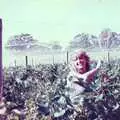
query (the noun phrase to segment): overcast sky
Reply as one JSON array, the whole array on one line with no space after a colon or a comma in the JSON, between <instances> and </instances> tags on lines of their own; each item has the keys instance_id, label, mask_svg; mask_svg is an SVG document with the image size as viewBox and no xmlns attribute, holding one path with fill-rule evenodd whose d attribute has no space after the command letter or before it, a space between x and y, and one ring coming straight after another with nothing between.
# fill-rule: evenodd
<instances>
[{"instance_id":1,"label":"overcast sky","mask_svg":"<svg viewBox=\"0 0 120 120\"><path fill-rule=\"evenodd\" d=\"M3 45L5 44L10 36L22 33L29 33L31 34L41 42L46 42L59 41L63 43L63 45L67 45L65 44L70 41L73 37L79 33L84 32L98 35L103 28L111 28L113 31L120 32L120 0L0 0L0 16L3 20ZM6 53L9 57L11 55L5 52L4 57Z\"/></svg>"},{"instance_id":2,"label":"overcast sky","mask_svg":"<svg viewBox=\"0 0 120 120\"><path fill-rule=\"evenodd\" d=\"M0 15L3 20L3 25L4 29L3 34L3 44L7 41L10 36L13 35L21 33L28 33L32 34L35 38L39 39L41 42L60 41L63 43L65 43L71 40L75 35L79 33L84 32L95 34L97 34L104 28L109 27L113 30L119 32L120 30L120 0L4 0L0 1Z\"/></svg>"}]
</instances>

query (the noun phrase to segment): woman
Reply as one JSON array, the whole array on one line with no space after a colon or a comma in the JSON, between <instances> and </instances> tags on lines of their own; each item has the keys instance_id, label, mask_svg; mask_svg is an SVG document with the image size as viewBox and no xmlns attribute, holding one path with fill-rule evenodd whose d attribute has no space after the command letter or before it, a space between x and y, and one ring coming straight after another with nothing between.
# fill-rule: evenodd
<instances>
[{"instance_id":1,"label":"woman","mask_svg":"<svg viewBox=\"0 0 120 120\"><path fill-rule=\"evenodd\" d=\"M94 80L94 77L97 72L98 71L100 67L100 63L102 62L98 61L97 66L91 70L90 69L90 59L88 55L87 55L85 51L79 51L75 56L71 62L73 63L70 66L71 71L70 72L67 78L67 88L69 88L69 92L68 93L70 98L73 103L77 103L78 100L81 104L83 100L84 99L81 99L80 95L82 94L80 93L87 92L85 91L90 92L91 90L91 84Z\"/></svg>"}]
</instances>

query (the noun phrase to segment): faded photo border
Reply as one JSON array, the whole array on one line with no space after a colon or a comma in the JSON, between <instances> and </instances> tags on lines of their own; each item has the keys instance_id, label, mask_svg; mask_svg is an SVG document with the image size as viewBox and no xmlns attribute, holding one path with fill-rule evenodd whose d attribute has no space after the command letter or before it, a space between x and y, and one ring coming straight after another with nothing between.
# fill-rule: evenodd
<instances>
[{"instance_id":1,"label":"faded photo border","mask_svg":"<svg viewBox=\"0 0 120 120\"><path fill-rule=\"evenodd\" d=\"M2 98L2 94L3 84L2 86L3 82L3 77L2 72L3 74L2 69L2 65L3 67L2 62L2 26L3 28L2 23L2 19L0 17L0 102Z\"/></svg>"}]
</instances>

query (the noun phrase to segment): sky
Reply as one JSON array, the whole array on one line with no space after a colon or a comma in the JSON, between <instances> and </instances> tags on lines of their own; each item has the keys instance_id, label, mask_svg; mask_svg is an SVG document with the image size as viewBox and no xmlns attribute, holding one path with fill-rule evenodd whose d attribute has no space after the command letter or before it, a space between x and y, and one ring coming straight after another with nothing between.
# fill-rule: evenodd
<instances>
[{"instance_id":1,"label":"sky","mask_svg":"<svg viewBox=\"0 0 120 120\"><path fill-rule=\"evenodd\" d=\"M31 34L40 41L42 42L61 41L59 42L65 43L71 40L74 36L78 34L78 33L85 32L93 34L99 34L100 31L105 28L110 28L115 31L120 31L120 14L119 16L120 8L120 0L0 0L0 16L3 20L3 45L8 40L10 36L17 34L24 33L29 33Z\"/></svg>"},{"instance_id":2,"label":"sky","mask_svg":"<svg viewBox=\"0 0 120 120\"><path fill-rule=\"evenodd\" d=\"M120 0L0 0L0 18L2 18L3 22L3 48L10 36L22 33L28 33L32 34L34 38L38 39L41 42L47 42L58 41L62 43L63 45L67 45L67 43L73 39L73 37L79 33L85 32L88 33L98 35L102 29L107 28L111 28L113 31L120 32Z\"/></svg>"}]
</instances>

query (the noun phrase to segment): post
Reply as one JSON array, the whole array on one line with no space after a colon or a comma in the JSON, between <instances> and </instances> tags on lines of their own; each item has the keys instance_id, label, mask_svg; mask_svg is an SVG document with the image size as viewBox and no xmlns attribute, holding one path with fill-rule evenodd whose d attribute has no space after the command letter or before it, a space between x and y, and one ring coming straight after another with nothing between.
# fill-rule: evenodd
<instances>
[{"instance_id":1,"label":"post","mask_svg":"<svg viewBox=\"0 0 120 120\"><path fill-rule=\"evenodd\" d=\"M28 56L25 56L26 66L27 68L28 64Z\"/></svg>"},{"instance_id":2,"label":"post","mask_svg":"<svg viewBox=\"0 0 120 120\"><path fill-rule=\"evenodd\" d=\"M110 54L108 50L107 55L108 63L110 63Z\"/></svg>"},{"instance_id":3,"label":"post","mask_svg":"<svg viewBox=\"0 0 120 120\"><path fill-rule=\"evenodd\" d=\"M54 64L54 54L52 57L53 61L52 59L53 62L53 66Z\"/></svg>"},{"instance_id":4,"label":"post","mask_svg":"<svg viewBox=\"0 0 120 120\"><path fill-rule=\"evenodd\" d=\"M16 68L16 60L14 60L14 64Z\"/></svg>"},{"instance_id":5,"label":"post","mask_svg":"<svg viewBox=\"0 0 120 120\"><path fill-rule=\"evenodd\" d=\"M3 81L2 68L2 19L0 19L0 102L2 100L3 86Z\"/></svg>"},{"instance_id":6,"label":"post","mask_svg":"<svg viewBox=\"0 0 120 120\"><path fill-rule=\"evenodd\" d=\"M32 57L32 66L34 66L33 59Z\"/></svg>"},{"instance_id":7,"label":"post","mask_svg":"<svg viewBox=\"0 0 120 120\"><path fill-rule=\"evenodd\" d=\"M109 67L110 68L111 67L110 62L110 52L108 50L107 56Z\"/></svg>"},{"instance_id":8,"label":"post","mask_svg":"<svg viewBox=\"0 0 120 120\"><path fill-rule=\"evenodd\" d=\"M67 63L68 65L69 57L69 52L67 50Z\"/></svg>"}]
</instances>

